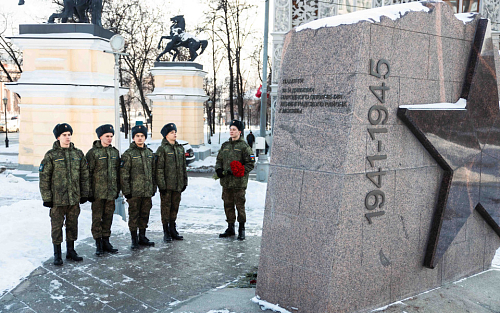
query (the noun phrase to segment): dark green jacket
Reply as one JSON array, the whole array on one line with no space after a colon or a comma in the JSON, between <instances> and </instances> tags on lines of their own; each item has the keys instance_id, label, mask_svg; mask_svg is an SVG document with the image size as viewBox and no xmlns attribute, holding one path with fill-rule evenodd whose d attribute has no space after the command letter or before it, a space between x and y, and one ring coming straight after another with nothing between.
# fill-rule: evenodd
<instances>
[{"instance_id":1,"label":"dark green jacket","mask_svg":"<svg viewBox=\"0 0 500 313\"><path fill-rule=\"evenodd\" d=\"M46 153L41 163L39 170L39 188L44 202L53 202L53 206L58 206L77 205L81 197L88 197L89 193L89 175L87 161L82 151L74 147L72 142L69 148L61 148L59 141L57 141L53 144L53 148Z\"/></svg>"},{"instance_id":2,"label":"dark green jacket","mask_svg":"<svg viewBox=\"0 0 500 313\"><path fill-rule=\"evenodd\" d=\"M133 197L151 197L156 193L155 170L155 157L153 152L145 144L143 148L138 147L134 142L132 142L129 149L124 152L121 158L120 168L120 176L121 186L123 194L127 196L130 195Z\"/></svg>"},{"instance_id":3,"label":"dark green jacket","mask_svg":"<svg viewBox=\"0 0 500 313\"><path fill-rule=\"evenodd\" d=\"M103 147L100 140L96 140L93 144L93 147L87 152L86 157L89 166L90 184L90 188L89 197L93 197L96 199L100 199L113 200L117 198L120 188L119 176L120 164L119 151L111 145L107 147Z\"/></svg>"},{"instance_id":4,"label":"dark green jacket","mask_svg":"<svg viewBox=\"0 0 500 313\"><path fill-rule=\"evenodd\" d=\"M159 191L165 191L167 190L181 192L188 184L185 153L183 146L176 142L172 145L164 138L156 153L157 161L156 175Z\"/></svg>"},{"instance_id":5,"label":"dark green jacket","mask_svg":"<svg viewBox=\"0 0 500 313\"><path fill-rule=\"evenodd\" d=\"M221 168L225 171L231 171L230 163L235 160L240 162L245 168L245 175L242 177L236 177L232 175L227 175L220 179L221 186L225 188L244 189L247 187L248 180L250 171L254 170L255 158L252 150L248 144L240 136L239 140L234 141L230 138L227 142L223 143L218 154L215 169Z\"/></svg>"}]
</instances>

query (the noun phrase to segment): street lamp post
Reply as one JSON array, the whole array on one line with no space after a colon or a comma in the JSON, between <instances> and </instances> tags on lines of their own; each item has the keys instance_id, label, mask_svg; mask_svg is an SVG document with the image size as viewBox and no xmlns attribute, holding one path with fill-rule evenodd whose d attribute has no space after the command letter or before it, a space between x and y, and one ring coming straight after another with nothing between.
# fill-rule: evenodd
<instances>
[{"instance_id":1,"label":"street lamp post","mask_svg":"<svg viewBox=\"0 0 500 313\"><path fill-rule=\"evenodd\" d=\"M110 39L110 44L113 51L104 51L104 52L113 54L115 59L114 74L114 91L115 113L115 132L117 133L115 136L115 146L121 155L121 144L120 119L119 112L120 114L119 97L119 59L120 55L129 55L125 53L121 53L123 50L125 42L124 38L121 35L117 34ZM120 215L125 222L126 218L126 215L123 196L121 190L118 197L115 201L115 212L113 213Z\"/></svg>"},{"instance_id":2,"label":"street lamp post","mask_svg":"<svg viewBox=\"0 0 500 313\"><path fill-rule=\"evenodd\" d=\"M208 133L207 140L208 144L211 144L212 128L212 124L211 120L212 114L211 115L212 105L212 101L210 100L208 100L207 105L208 103L207 117Z\"/></svg>"},{"instance_id":3,"label":"street lamp post","mask_svg":"<svg viewBox=\"0 0 500 313\"><path fill-rule=\"evenodd\" d=\"M268 51L268 42L269 0L265 0L265 15L264 36L263 49L262 88L261 102L260 113L260 137L265 139L266 135L266 128L267 98L267 73ZM269 171L269 162L267 154L265 152L265 147L259 151L259 154L256 171L257 173L257 181L263 182L267 182Z\"/></svg>"},{"instance_id":4,"label":"street lamp post","mask_svg":"<svg viewBox=\"0 0 500 313\"><path fill-rule=\"evenodd\" d=\"M5 147L7 148L9 147L8 130L7 113L7 105L8 99L5 97L2 99L5 107L5 134L6 132Z\"/></svg>"}]
</instances>

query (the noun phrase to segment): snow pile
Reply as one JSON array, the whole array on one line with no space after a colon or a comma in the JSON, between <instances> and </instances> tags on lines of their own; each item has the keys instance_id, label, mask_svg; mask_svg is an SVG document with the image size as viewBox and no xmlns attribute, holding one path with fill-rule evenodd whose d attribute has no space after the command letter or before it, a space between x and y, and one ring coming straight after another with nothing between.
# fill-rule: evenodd
<instances>
[{"instance_id":1,"label":"snow pile","mask_svg":"<svg viewBox=\"0 0 500 313\"><path fill-rule=\"evenodd\" d=\"M467 100L463 98L461 98L455 103L440 103L424 104L406 105L402 105L398 107L400 108L405 108L409 110L466 110Z\"/></svg>"},{"instance_id":2,"label":"snow pile","mask_svg":"<svg viewBox=\"0 0 500 313\"><path fill-rule=\"evenodd\" d=\"M266 301L259 299L261 298L257 296L253 298L252 297L251 301L261 306L262 311L267 310L271 310L274 312L287 313L291 313L291 312L287 310L282 308L275 304L272 304Z\"/></svg>"},{"instance_id":3,"label":"snow pile","mask_svg":"<svg viewBox=\"0 0 500 313\"><path fill-rule=\"evenodd\" d=\"M367 21L372 23L376 22L380 22L382 16L385 16L393 20L397 20L409 12L429 12L430 8L426 7L423 2L411 2L402 4L386 6L367 10L357 11L353 13L335 16L312 21L296 28L297 32L307 29L318 29L324 27L335 27L341 25L355 24L362 21Z\"/></svg>"},{"instance_id":4,"label":"snow pile","mask_svg":"<svg viewBox=\"0 0 500 313\"><path fill-rule=\"evenodd\" d=\"M496 252L496 254L493 259L492 262L491 266L493 269L497 269L500 270L500 247Z\"/></svg>"},{"instance_id":5,"label":"snow pile","mask_svg":"<svg viewBox=\"0 0 500 313\"><path fill-rule=\"evenodd\" d=\"M335 27L341 25L355 24L359 22L365 21L373 23L381 21L381 17L384 16L393 20L396 20L402 17L409 12L429 12L430 8L426 7L424 2L410 2L401 4L387 6L365 10L358 11L347 14L333 16L309 22L296 28L297 32L307 29L318 29L324 27ZM473 21L475 17L478 13L471 12L467 13L454 14L456 18L465 24Z\"/></svg>"}]
</instances>

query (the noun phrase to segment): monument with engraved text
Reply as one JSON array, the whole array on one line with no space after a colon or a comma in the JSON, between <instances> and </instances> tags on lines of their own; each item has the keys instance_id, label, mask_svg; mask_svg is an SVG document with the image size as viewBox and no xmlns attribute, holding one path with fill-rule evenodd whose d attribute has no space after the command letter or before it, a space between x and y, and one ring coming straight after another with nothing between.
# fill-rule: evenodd
<instances>
[{"instance_id":1,"label":"monument with engraved text","mask_svg":"<svg viewBox=\"0 0 500 313\"><path fill-rule=\"evenodd\" d=\"M443 2L414 2L314 21L294 29L286 37L284 45L267 196L256 294L262 299L279 305L292 312L359 312L378 307L488 269L500 241L500 117L497 74L500 68L498 51L493 44L489 22L476 14L454 15L452 9Z\"/></svg>"}]
</instances>

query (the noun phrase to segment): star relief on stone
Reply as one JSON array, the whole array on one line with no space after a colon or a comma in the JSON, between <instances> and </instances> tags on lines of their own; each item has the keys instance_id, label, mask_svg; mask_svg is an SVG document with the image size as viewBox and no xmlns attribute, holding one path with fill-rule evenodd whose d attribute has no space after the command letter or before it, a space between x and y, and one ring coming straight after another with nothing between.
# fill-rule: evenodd
<instances>
[{"instance_id":1,"label":"star relief on stone","mask_svg":"<svg viewBox=\"0 0 500 313\"><path fill-rule=\"evenodd\" d=\"M434 104L401 106L398 110L398 116L409 128L443 170L442 179L425 255L424 266L434 268L439 262L474 210L478 212L492 229L500 236L500 118L499 99L494 54L499 52L494 48L491 36L491 29L487 19L480 19L477 23L472 49L468 63L460 100L453 104Z\"/></svg>"}]
</instances>

